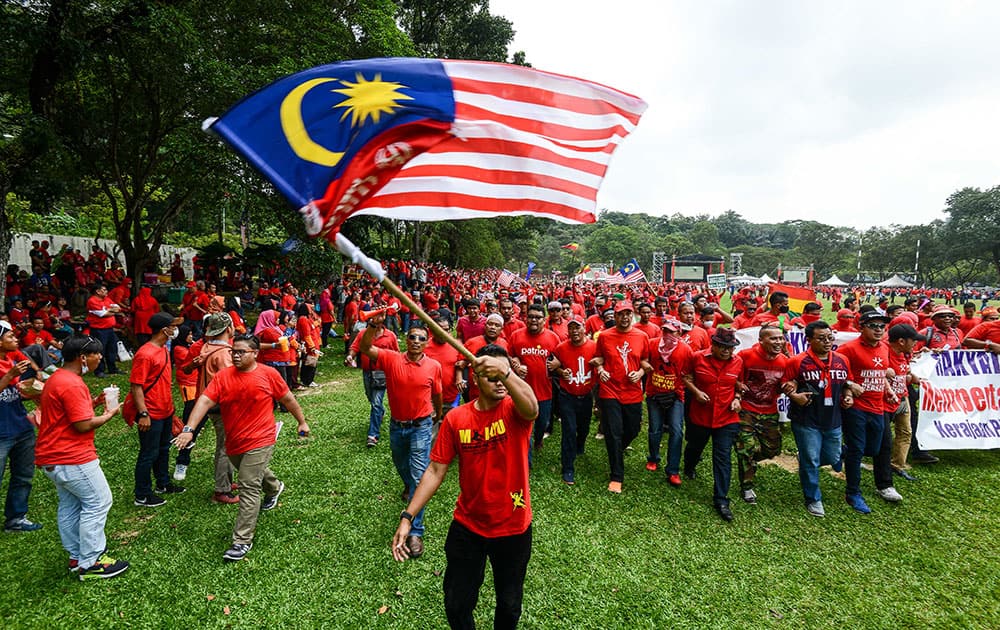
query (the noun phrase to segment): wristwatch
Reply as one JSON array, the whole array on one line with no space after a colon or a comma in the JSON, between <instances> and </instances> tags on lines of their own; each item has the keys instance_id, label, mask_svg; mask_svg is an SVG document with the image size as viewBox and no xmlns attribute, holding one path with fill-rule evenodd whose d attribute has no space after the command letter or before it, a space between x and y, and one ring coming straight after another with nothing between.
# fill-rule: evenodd
<instances>
[{"instance_id":1,"label":"wristwatch","mask_svg":"<svg viewBox=\"0 0 1000 630\"><path fill-rule=\"evenodd\" d=\"M411 513L410 513L404 510L405 511L402 511L400 515L400 520L405 519L411 522L412 524L414 517Z\"/></svg>"},{"instance_id":2,"label":"wristwatch","mask_svg":"<svg viewBox=\"0 0 1000 630\"><path fill-rule=\"evenodd\" d=\"M188 426L184 426L181 432L184 433L193 433L194 431L193 427Z\"/></svg>"},{"instance_id":3,"label":"wristwatch","mask_svg":"<svg viewBox=\"0 0 1000 630\"><path fill-rule=\"evenodd\" d=\"M150 415L148 411L142 411L137 414L137 417L141 418L145 417L149 417Z\"/></svg>"}]
</instances>

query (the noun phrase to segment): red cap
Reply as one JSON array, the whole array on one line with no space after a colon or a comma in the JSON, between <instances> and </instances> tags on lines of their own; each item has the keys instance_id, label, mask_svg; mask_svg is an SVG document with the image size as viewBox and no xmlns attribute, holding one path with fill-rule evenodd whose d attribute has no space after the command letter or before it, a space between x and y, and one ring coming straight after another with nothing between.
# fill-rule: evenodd
<instances>
[{"instance_id":1,"label":"red cap","mask_svg":"<svg viewBox=\"0 0 1000 630\"><path fill-rule=\"evenodd\" d=\"M631 301L627 300L622 300L617 302L614 308L614 313L616 314L620 312L627 311L634 311L634 309Z\"/></svg>"}]
</instances>

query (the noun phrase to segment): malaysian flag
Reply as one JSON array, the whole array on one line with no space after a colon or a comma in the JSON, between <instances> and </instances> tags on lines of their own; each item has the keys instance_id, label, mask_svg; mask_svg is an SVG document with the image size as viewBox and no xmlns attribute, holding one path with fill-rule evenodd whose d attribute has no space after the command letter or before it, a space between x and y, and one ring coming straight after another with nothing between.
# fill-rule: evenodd
<instances>
[{"instance_id":1,"label":"malaysian flag","mask_svg":"<svg viewBox=\"0 0 1000 630\"><path fill-rule=\"evenodd\" d=\"M596 195L615 148L635 127L647 106L641 99L599 84L519 66L481 62L404 58L384 58L351 61L321 66L282 78L240 101L221 117L205 121L204 127L212 129L266 177L303 215L308 233L334 239L341 223L355 213L407 220L444 220L520 214L544 216L572 223L593 223L596 219Z\"/></svg>"},{"instance_id":2,"label":"malaysian flag","mask_svg":"<svg viewBox=\"0 0 1000 630\"><path fill-rule=\"evenodd\" d=\"M520 278L515 274L510 271L503 269L498 276L497 281L501 286L509 287L511 284Z\"/></svg>"},{"instance_id":3,"label":"malaysian flag","mask_svg":"<svg viewBox=\"0 0 1000 630\"><path fill-rule=\"evenodd\" d=\"M639 266L635 258L632 258L629 262L620 269L619 273L625 283L640 282L647 281L644 273Z\"/></svg>"}]
</instances>

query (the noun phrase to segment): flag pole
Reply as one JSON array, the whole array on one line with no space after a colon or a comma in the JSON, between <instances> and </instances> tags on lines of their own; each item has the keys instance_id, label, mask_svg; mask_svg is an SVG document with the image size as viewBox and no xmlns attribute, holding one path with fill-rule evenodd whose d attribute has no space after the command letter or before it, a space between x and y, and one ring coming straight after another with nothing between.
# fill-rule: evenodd
<instances>
[{"instance_id":1,"label":"flag pole","mask_svg":"<svg viewBox=\"0 0 1000 630\"><path fill-rule=\"evenodd\" d=\"M471 362L475 360L475 356L458 340L436 322L415 302L390 279L386 275L380 262L369 257L344 235L338 232L335 238L334 243L338 251L349 258L353 263L359 265L370 275L377 280L391 294L398 298L414 314L427 325L432 332L443 339Z\"/></svg>"}]
</instances>

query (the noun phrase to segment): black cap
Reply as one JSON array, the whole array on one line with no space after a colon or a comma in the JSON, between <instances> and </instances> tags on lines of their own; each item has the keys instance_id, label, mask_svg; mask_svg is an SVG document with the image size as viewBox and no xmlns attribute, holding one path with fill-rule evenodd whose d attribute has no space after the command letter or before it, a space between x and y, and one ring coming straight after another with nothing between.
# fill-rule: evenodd
<instances>
[{"instance_id":1,"label":"black cap","mask_svg":"<svg viewBox=\"0 0 1000 630\"><path fill-rule=\"evenodd\" d=\"M160 311L151 316L148 323L149 327L153 333L155 333L168 326L173 325L177 326L184 322L183 318L176 318L168 312Z\"/></svg>"},{"instance_id":2,"label":"black cap","mask_svg":"<svg viewBox=\"0 0 1000 630\"><path fill-rule=\"evenodd\" d=\"M897 324L888 329L888 337L889 341L906 340L912 340L922 342L926 342L927 338L925 335L919 334L917 330L912 326L908 324Z\"/></svg>"},{"instance_id":3,"label":"black cap","mask_svg":"<svg viewBox=\"0 0 1000 630\"><path fill-rule=\"evenodd\" d=\"M865 312L860 315L860 325L864 326L866 324L875 321L880 321L887 324L890 322L890 318L886 315L885 315L873 310Z\"/></svg>"}]
</instances>

